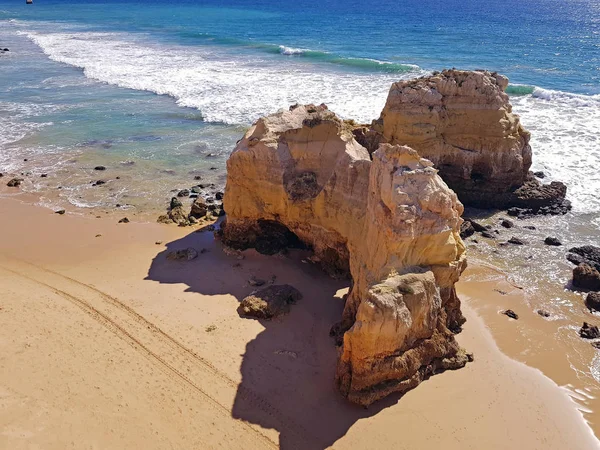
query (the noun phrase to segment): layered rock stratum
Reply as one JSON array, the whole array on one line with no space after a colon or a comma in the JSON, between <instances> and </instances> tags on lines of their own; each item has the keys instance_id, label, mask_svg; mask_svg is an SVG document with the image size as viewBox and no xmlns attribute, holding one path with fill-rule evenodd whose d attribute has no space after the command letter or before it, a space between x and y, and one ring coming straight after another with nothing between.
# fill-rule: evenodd
<instances>
[{"instance_id":1,"label":"layered rock stratum","mask_svg":"<svg viewBox=\"0 0 600 450\"><path fill-rule=\"evenodd\" d=\"M503 209L515 206L514 215L540 214L560 214L570 210L570 203L565 200L566 186L558 181L544 186L529 171L532 160L532 150L529 144L530 134L522 125L518 116L514 114L505 90L509 80L504 76L486 71L462 71L453 69L435 73L431 76L394 83L389 92L387 100L379 119L369 128L358 130L357 138L368 146L385 142L413 147L423 157L432 161L447 184L456 192L463 203L471 206Z\"/></svg>"},{"instance_id":2,"label":"layered rock stratum","mask_svg":"<svg viewBox=\"0 0 600 450\"><path fill-rule=\"evenodd\" d=\"M463 367L468 359L454 338L464 321L454 286L466 266L465 247L459 235L463 206L430 162L410 147L384 143L368 150L354 139L355 126L341 120L325 106L297 106L258 120L238 143L227 163L228 176L224 199L227 218L222 227L223 243L237 249L255 248L262 253L271 254L289 246L305 246L312 249L314 256L330 273L338 276L351 275L352 281L341 320L332 330L339 345L336 380L340 392L352 402L367 405L393 392L405 392L436 372Z\"/></svg>"}]
</instances>

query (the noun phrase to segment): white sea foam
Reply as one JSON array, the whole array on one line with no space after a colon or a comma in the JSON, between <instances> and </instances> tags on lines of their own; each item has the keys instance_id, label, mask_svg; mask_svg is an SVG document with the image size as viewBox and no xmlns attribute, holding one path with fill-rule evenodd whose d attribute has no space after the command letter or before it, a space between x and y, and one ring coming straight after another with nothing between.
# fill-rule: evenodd
<instances>
[{"instance_id":1,"label":"white sea foam","mask_svg":"<svg viewBox=\"0 0 600 450\"><path fill-rule=\"evenodd\" d=\"M542 170L549 176L549 180L560 180L568 184L568 196L572 200L575 211L582 212L600 212L600 172L598 168L600 164L600 96L586 96L536 88L531 96L512 97L513 108L521 117L523 125L532 133L531 143L534 157L533 169Z\"/></svg>"},{"instance_id":2,"label":"white sea foam","mask_svg":"<svg viewBox=\"0 0 600 450\"><path fill-rule=\"evenodd\" d=\"M286 55L300 55L305 53L307 51L304 49L288 47L281 45L280 44L279 49L281 54Z\"/></svg>"},{"instance_id":3,"label":"white sea foam","mask_svg":"<svg viewBox=\"0 0 600 450\"><path fill-rule=\"evenodd\" d=\"M88 78L128 88L148 91L173 96L179 105L201 110L204 120L229 124L250 124L260 116L297 103L327 103L332 110L345 117L367 122L378 116L385 101L390 83L399 79L418 76L426 73L417 69L407 74L363 73L324 69L322 65L317 67L303 59L286 60L264 59L240 55L236 60L207 48L170 46L153 42L139 35L67 30L63 32L24 31L51 59L82 68ZM515 112L521 115L523 123L532 133L532 144L534 155L534 170L544 170L551 178L566 182L576 211L600 211L600 173L597 169L600 165L600 95L588 96L537 88L531 94L512 97ZM292 55L306 50L280 45L280 53Z\"/></svg>"},{"instance_id":4,"label":"white sea foam","mask_svg":"<svg viewBox=\"0 0 600 450\"><path fill-rule=\"evenodd\" d=\"M159 45L142 41L129 35L87 32L65 33L45 33L28 31L24 33L52 59L82 68L87 77L123 87L149 91L174 97L180 105L200 109L205 120L230 124L249 124L261 116L296 103L327 103L331 109L343 116L363 121L369 121L378 116L386 98L390 83L401 77L397 74L357 74L318 70L306 63L295 62L283 65L278 61L262 60L257 62L254 58L224 59L210 51L196 48ZM415 71L410 76L422 74ZM300 49L286 49L292 52Z\"/></svg>"}]
</instances>

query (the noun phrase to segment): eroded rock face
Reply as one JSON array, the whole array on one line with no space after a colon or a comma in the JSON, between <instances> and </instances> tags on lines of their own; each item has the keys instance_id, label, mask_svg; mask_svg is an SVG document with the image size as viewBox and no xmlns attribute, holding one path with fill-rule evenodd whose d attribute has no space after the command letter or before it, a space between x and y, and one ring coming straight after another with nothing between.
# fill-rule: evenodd
<instances>
[{"instance_id":1,"label":"eroded rock face","mask_svg":"<svg viewBox=\"0 0 600 450\"><path fill-rule=\"evenodd\" d=\"M373 123L372 130L379 132L383 141L412 147L423 157L432 161L442 177L466 205L487 208L508 208L514 206L522 208L521 214L563 213L571 206L564 202L566 187L555 185L547 189L528 172L531 165L532 152L529 144L530 134L521 124L518 116L513 114L508 95L504 92L508 84L508 79L500 74L483 71L446 70L428 77L394 83L391 88L384 108L379 119ZM377 141L372 135L369 141Z\"/></svg>"},{"instance_id":2,"label":"eroded rock face","mask_svg":"<svg viewBox=\"0 0 600 450\"><path fill-rule=\"evenodd\" d=\"M227 162L228 177L224 200L227 217L221 236L225 244L238 249L253 247L267 255L287 246L307 246L313 249L315 258L334 275L351 275L353 281L341 322L332 329L340 344L336 381L341 393L355 403L367 405L393 392L404 392L432 374L446 369L462 367L468 360L455 341L453 331L457 332L464 321L454 286L466 265L464 245L459 235L463 206L439 176L431 163L409 147L385 144L370 152L355 140L352 126L339 119L324 106L299 106L258 120L239 143Z\"/></svg>"}]
</instances>

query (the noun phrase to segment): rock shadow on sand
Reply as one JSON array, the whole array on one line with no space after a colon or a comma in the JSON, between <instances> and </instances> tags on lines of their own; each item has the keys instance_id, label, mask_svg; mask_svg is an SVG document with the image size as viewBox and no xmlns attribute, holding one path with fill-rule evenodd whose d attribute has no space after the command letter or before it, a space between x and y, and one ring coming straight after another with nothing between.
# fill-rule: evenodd
<instances>
[{"instance_id":1,"label":"rock shadow on sand","mask_svg":"<svg viewBox=\"0 0 600 450\"><path fill-rule=\"evenodd\" d=\"M238 386L232 410L232 417L278 431L280 448L323 449L329 447L346 434L350 427L359 420L376 414L383 409L396 403L401 396L392 395L367 409L351 404L339 394L334 383L337 355L334 339L329 336L330 327L340 319L344 305L339 291L348 287L349 280L333 280L317 266L307 262L308 251L294 250L286 255L264 256L253 250L244 251L244 259L225 253L211 231L192 233L178 240L166 244L166 250L161 252L153 259L146 279L162 283L188 285L186 291L209 295L233 295L239 302L257 288L247 282L252 277L268 280L275 276L275 284L290 284L299 290L303 297L298 303L293 305L289 314L270 320L259 320L265 329L247 344L240 370L243 380ZM166 257L169 252L190 248L198 250L199 256L191 261L169 261ZM232 320L258 320L239 317L233 309Z\"/></svg>"}]
</instances>

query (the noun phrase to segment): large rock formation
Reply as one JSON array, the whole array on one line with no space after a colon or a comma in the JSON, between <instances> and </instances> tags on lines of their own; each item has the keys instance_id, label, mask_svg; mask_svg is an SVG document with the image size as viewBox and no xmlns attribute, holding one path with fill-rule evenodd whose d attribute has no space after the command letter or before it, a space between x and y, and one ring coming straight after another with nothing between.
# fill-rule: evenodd
<instances>
[{"instance_id":1,"label":"large rock formation","mask_svg":"<svg viewBox=\"0 0 600 450\"><path fill-rule=\"evenodd\" d=\"M237 249L254 248L268 255L286 246L308 245L325 268L337 275L350 274L353 282L345 304L342 321L332 329L340 344L336 380L341 393L355 403L367 405L393 392L404 392L434 373L463 366L468 359L454 339L453 331L457 332L464 321L454 286L466 265L465 248L459 234L463 208L456 196L439 177L431 162L420 157L415 150L405 146L383 144L371 153L354 139L352 126L342 121L324 106L309 105L296 107L258 120L238 143L227 163L228 177L224 200L227 216L222 235L224 243Z\"/></svg>"},{"instance_id":2,"label":"large rock formation","mask_svg":"<svg viewBox=\"0 0 600 450\"><path fill-rule=\"evenodd\" d=\"M532 153L529 143L530 134L521 124L518 116L514 114L505 90L509 80L500 74L483 71L446 70L428 77L394 83L391 88L384 108L379 119L374 121L370 130L360 129L357 134L358 141L368 145L381 142L410 146L418 151L420 155L432 161L442 177L465 204L485 208L495 207L502 208L516 207L521 208L515 215L531 213L565 213L571 206L565 200L566 188L564 184L556 182L543 188L530 172Z\"/></svg>"}]
</instances>

